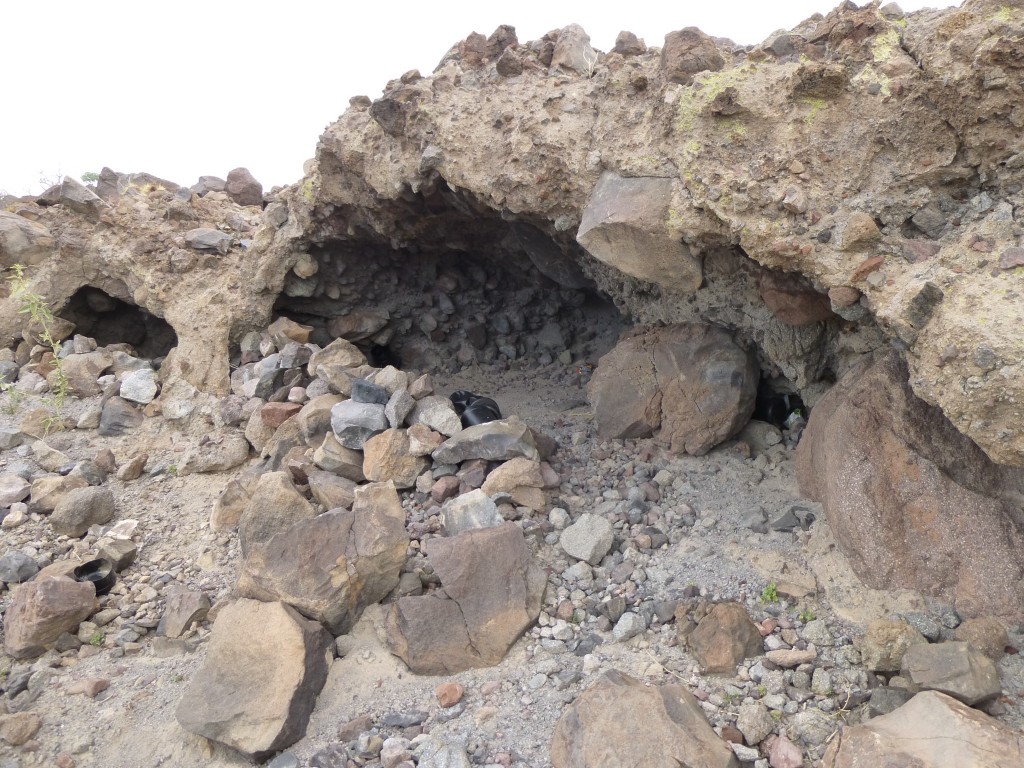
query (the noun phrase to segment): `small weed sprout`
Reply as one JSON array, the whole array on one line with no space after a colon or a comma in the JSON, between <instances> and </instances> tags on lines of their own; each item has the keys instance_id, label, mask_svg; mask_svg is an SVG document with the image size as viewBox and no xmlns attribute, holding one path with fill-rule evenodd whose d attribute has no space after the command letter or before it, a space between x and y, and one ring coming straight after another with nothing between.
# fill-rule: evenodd
<instances>
[{"instance_id":1,"label":"small weed sprout","mask_svg":"<svg viewBox=\"0 0 1024 768\"><path fill-rule=\"evenodd\" d=\"M816 615L814 611L808 608L802 611L798 616L800 621L806 623L812 621L816 619Z\"/></svg>"},{"instance_id":2,"label":"small weed sprout","mask_svg":"<svg viewBox=\"0 0 1024 768\"><path fill-rule=\"evenodd\" d=\"M762 591L761 596L761 602L768 604L775 604L779 602L779 597L776 582L769 582Z\"/></svg>"},{"instance_id":3,"label":"small weed sprout","mask_svg":"<svg viewBox=\"0 0 1024 768\"><path fill-rule=\"evenodd\" d=\"M92 635L89 639L89 644L94 647L98 647L101 646L104 640L104 636L103 633L97 632Z\"/></svg>"},{"instance_id":4,"label":"small weed sprout","mask_svg":"<svg viewBox=\"0 0 1024 768\"><path fill-rule=\"evenodd\" d=\"M63 423L62 411L70 390L69 381L60 355L62 343L54 335L55 318L44 297L32 291L25 273L25 267L19 263L11 267L12 274L7 278L11 286L11 297L18 305L18 313L27 316L33 329L38 329L38 339L52 353L54 369L51 377L50 392L45 401L51 411L43 421L44 435ZM2 390L11 394L10 386L6 386ZM13 396L9 407L16 407Z\"/></svg>"}]
</instances>

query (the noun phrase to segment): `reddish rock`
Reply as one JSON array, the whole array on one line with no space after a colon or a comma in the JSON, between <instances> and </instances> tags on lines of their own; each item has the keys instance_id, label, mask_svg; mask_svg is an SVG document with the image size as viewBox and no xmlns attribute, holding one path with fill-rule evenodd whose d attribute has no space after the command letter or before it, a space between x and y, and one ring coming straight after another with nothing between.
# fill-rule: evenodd
<instances>
[{"instance_id":1,"label":"reddish rock","mask_svg":"<svg viewBox=\"0 0 1024 768\"><path fill-rule=\"evenodd\" d=\"M460 481L458 477L450 475L439 478L433 485L430 492L434 502L440 504L449 499L458 495L460 486Z\"/></svg>"},{"instance_id":2,"label":"reddish rock","mask_svg":"<svg viewBox=\"0 0 1024 768\"><path fill-rule=\"evenodd\" d=\"M1016 522L1019 513L1012 501L1020 485L1020 470L995 464L970 440L955 428L941 411L916 397L910 389L906 365L896 352L886 351L868 357L852 369L814 408L797 450L796 467L802 494L823 503L831 529L856 574L869 586L878 589L909 588L952 601L963 616L1023 614L1024 536Z\"/></svg>"},{"instance_id":3,"label":"reddish rock","mask_svg":"<svg viewBox=\"0 0 1024 768\"><path fill-rule=\"evenodd\" d=\"M904 257L909 261L913 263L919 263L927 260L939 253L941 246L936 243L928 241L907 239L902 244Z\"/></svg>"},{"instance_id":4,"label":"reddish rock","mask_svg":"<svg viewBox=\"0 0 1024 768\"><path fill-rule=\"evenodd\" d=\"M1020 266L1024 266L1024 247L1013 246L1006 249L1000 254L999 265L1001 269L1008 270L1013 269Z\"/></svg>"},{"instance_id":5,"label":"reddish rock","mask_svg":"<svg viewBox=\"0 0 1024 768\"><path fill-rule=\"evenodd\" d=\"M734 674L738 664L746 658L762 655L763 649L762 638L757 626L752 622L745 608L737 602L717 604L689 636L688 641L694 656L705 672L712 673Z\"/></svg>"},{"instance_id":6,"label":"reddish rock","mask_svg":"<svg viewBox=\"0 0 1024 768\"><path fill-rule=\"evenodd\" d=\"M850 274L850 282L859 282L865 279L868 275L882 267L885 261L884 257L878 256L874 256L866 259Z\"/></svg>"},{"instance_id":7,"label":"reddish rock","mask_svg":"<svg viewBox=\"0 0 1024 768\"><path fill-rule=\"evenodd\" d=\"M784 735L771 735L766 740L767 755L771 768L803 768L803 752Z\"/></svg>"},{"instance_id":8,"label":"reddish rock","mask_svg":"<svg viewBox=\"0 0 1024 768\"><path fill-rule=\"evenodd\" d=\"M762 276L758 285L759 293L766 306L780 322L793 326L804 326L834 317L829 297L816 291L799 275L774 271L769 271Z\"/></svg>"},{"instance_id":9,"label":"reddish rock","mask_svg":"<svg viewBox=\"0 0 1024 768\"><path fill-rule=\"evenodd\" d=\"M464 688L459 682L447 682L440 685L435 688L435 695L441 708L449 708L459 703L462 699L464 695Z\"/></svg>"},{"instance_id":10,"label":"reddish rock","mask_svg":"<svg viewBox=\"0 0 1024 768\"><path fill-rule=\"evenodd\" d=\"M696 27L688 27L681 30L671 32L666 35L662 50L660 66L669 81L686 85L691 83L695 74L704 71L719 71L725 66L725 61L714 40Z\"/></svg>"},{"instance_id":11,"label":"reddish rock","mask_svg":"<svg viewBox=\"0 0 1024 768\"><path fill-rule=\"evenodd\" d=\"M260 412L263 423L269 427L276 429L288 419L296 415L302 408L301 404L288 402L270 402L263 406Z\"/></svg>"},{"instance_id":12,"label":"reddish rock","mask_svg":"<svg viewBox=\"0 0 1024 768\"><path fill-rule=\"evenodd\" d=\"M61 577L51 578L37 576L35 580L18 586L4 617L5 631L5 651L16 659L27 658L40 655L64 632L75 632L80 623L96 610L96 594L92 584Z\"/></svg>"},{"instance_id":13,"label":"reddish rock","mask_svg":"<svg viewBox=\"0 0 1024 768\"><path fill-rule=\"evenodd\" d=\"M828 292L828 296L832 304L837 307L845 307L850 306L858 302L862 294L859 290L851 286L837 286L832 288Z\"/></svg>"}]
</instances>

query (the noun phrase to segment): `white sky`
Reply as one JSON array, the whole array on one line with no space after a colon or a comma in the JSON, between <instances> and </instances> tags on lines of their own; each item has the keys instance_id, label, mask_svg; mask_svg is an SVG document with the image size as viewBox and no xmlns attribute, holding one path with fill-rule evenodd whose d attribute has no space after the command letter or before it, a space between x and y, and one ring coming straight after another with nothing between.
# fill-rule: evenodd
<instances>
[{"instance_id":1,"label":"white sky","mask_svg":"<svg viewBox=\"0 0 1024 768\"><path fill-rule=\"evenodd\" d=\"M827 13L839 0L670 0L606 3L596 0L558 0L378 2L191 0L3 0L0 16L0 48L3 64L3 105L0 109L0 190L22 195L41 191L40 177L75 176L107 166L122 172L146 171L188 186L204 173L224 177L233 167L247 166L266 188L298 180L322 130L348 107L348 98L361 93L377 99L387 81L415 68L428 75L450 46L475 31L488 35L500 24L513 24L522 43L574 22L583 25L597 49L609 51L619 30L631 30L651 46L661 46L665 33L691 25L743 44L762 42L773 30L790 28L815 12ZM902 0L904 11L960 4L946 0Z\"/></svg>"}]
</instances>

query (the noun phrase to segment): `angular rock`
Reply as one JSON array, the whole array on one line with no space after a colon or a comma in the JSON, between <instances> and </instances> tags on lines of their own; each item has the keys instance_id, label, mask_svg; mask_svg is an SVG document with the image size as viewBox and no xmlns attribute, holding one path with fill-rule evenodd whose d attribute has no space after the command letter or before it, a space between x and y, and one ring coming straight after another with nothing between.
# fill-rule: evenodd
<instances>
[{"instance_id":1,"label":"angular rock","mask_svg":"<svg viewBox=\"0 0 1024 768\"><path fill-rule=\"evenodd\" d=\"M313 461L320 468L356 482L362 482L366 479L363 472L364 456L362 451L344 447L331 432L326 435L323 441L313 454Z\"/></svg>"},{"instance_id":2,"label":"angular rock","mask_svg":"<svg viewBox=\"0 0 1024 768\"><path fill-rule=\"evenodd\" d=\"M502 420L494 421L468 427L446 441L433 451L432 456L435 462L445 464L457 464L470 459L481 459L489 461L506 461L520 456L530 459L538 459L539 455L532 432L518 417L513 416Z\"/></svg>"},{"instance_id":3,"label":"angular rock","mask_svg":"<svg viewBox=\"0 0 1024 768\"><path fill-rule=\"evenodd\" d=\"M31 740L41 729L43 722L42 716L35 712L17 712L13 713L0 715L0 740L11 746L22 746ZM12 765L19 765L19 763L12 763Z\"/></svg>"},{"instance_id":4,"label":"angular rock","mask_svg":"<svg viewBox=\"0 0 1024 768\"><path fill-rule=\"evenodd\" d=\"M165 601L164 612L158 627L158 633L170 638L180 637L191 625L195 621L202 621L206 616L211 606L208 597L200 591L181 586L171 586L165 593Z\"/></svg>"},{"instance_id":5,"label":"angular rock","mask_svg":"<svg viewBox=\"0 0 1024 768\"><path fill-rule=\"evenodd\" d=\"M315 517L315 511L310 503L297 492L287 472L270 472L260 476L249 502L239 521L239 542L244 556L266 543L277 534L285 532L294 524Z\"/></svg>"},{"instance_id":6,"label":"angular rock","mask_svg":"<svg viewBox=\"0 0 1024 768\"><path fill-rule=\"evenodd\" d=\"M178 466L178 474L182 476L199 473L224 472L240 465L249 457L249 443L243 436L235 434L221 434L189 449L184 455Z\"/></svg>"},{"instance_id":7,"label":"angular rock","mask_svg":"<svg viewBox=\"0 0 1024 768\"><path fill-rule=\"evenodd\" d=\"M252 477L230 480L216 502L210 517L210 526L212 530L220 532L234 529L238 524L243 514L250 503L257 480Z\"/></svg>"},{"instance_id":8,"label":"angular rock","mask_svg":"<svg viewBox=\"0 0 1024 768\"><path fill-rule=\"evenodd\" d=\"M7 653L17 659L33 657L41 654L65 632L75 632L79 624L96 610L96 594L92 584L61 577L41 577L16 587L4 617L5 642L4 647Z\"/></svg>"},{"instance_id":9,"label":"angular rock","mask_svg":"<svg viewBox=\"0 0 1024 768\"><path fill-rule=\"evenodd\" d=\"M303 406L297 403L287 402L269 402L260 409L260 416L265 424L270 427L275 429L279 427L287 420L295 416L302 410Z\"/></svg>"},{"instance_id":10,"label":"angular rock","mask_svg":"<svg viewBox=\"0 0 1024 768\"><path fill-rule=\"evenodd\" d=\"M414 487L418 476L428 469L430 462L426 457L412 455L410 451L410 442L406 430L391 428L368 439L363 446L364 457L363 473L370 482L392 481L398 489L402 489Z\"/></svg>"},{"instance_id":11,"label":"angular rock","mask_svg":"<svg viewBox=\"0 0 1024 768\"><path fill-rule=\"evenodd\" d=\"M484 491L476 489L451 499L444 503L440 513L441 529L445 536L455 536L467 531L496 526L505 522L496 505Z\"/></svg>"},{"instance_id":12,"label":"angular rock","mask_svg":"<svg viewBox=\"0 0 1024 768\"><path fill-rule=\"evenodd\" d=\"M142 411L120 397L115 396L108 399L103 406L97 433L102 436L120 436L141 425L144 419Z\"/></svg>"},{"instance_id":13,"label":"angular rock","mask_svg":"<svg viewBox=\"0 0 1024 768\"><path fill-rule=\"evenodd\" d=\"M751 702L741 705L737 720L737 726L743 735L744 741L749 745L753 746L758 744L775 730L775 722L770 715L768 708L762 702Z\"/></svg>"},{"instance_id":14,"label":"angular rock","mask_svg":"<svg viewBox=\"0 0 1024 768\"><path fill-rule=\"evenodd\" d=\"M401 389L394 392L390 397L385 407L385 414L391 426L395 428L399 428L405 425L407 419L414 409L416 404L415 400L406 389Z\"/></svg>"},{"instance_id":15,"label":"angular rock","mask_svg":"<svg viewBox=\"0 0 1024 768\"><path fill-rule=\"evenodd\" d=\"M343 399L340 395L326 394L312 398L304 404L295 417L301 429L302 434L308 445L314 445L316 440L330 431L331 425L331 409Z\"/></svg>"},{"instance_id":16,"label":"angular rock","mask_svg":"<svg viewBox=\"0 0 1024 768\"><path fill-rule=\"evenodd\" d=\"M763 649L761 634L742 605L734 602L719 603L701 620L697 627L688 637L689 647L703 670L708 673L734 674L737 665L744 659L762 655Z\"/></svg>"},{"instance_id":17,"label":"angular rock","mask_svg":"<svg viewBox=\"0 0 1024 768\"><path fill-rule=\"evenodd\" d=\"M135 562L138 552L138 546L129 539L102 539L97 542L97 555L110 561L113 565L115 572L120 572Z\"/></svg>"},{"instance_id":18,"label":"angular rock","mask_svg":"<svg viewBox=\"0 0 1024 768\"><path fill-rule=\"evenodd\" d=\"M331 427L340 444L345 447L356 450L361 449L369 438L387 429L388 424L383 405L360 403L350 400L344 400L331 408Z\"/></svg>"},{"instance_id":19,"label":"angular rock","mask_svg":"<svg viewBox=\"0 0 1024 768\"><path fill-rule=\"evenodd\" d=\"M16 264L31 266L39 263L55 246L56 242L49 230L42 225L19 215L3 210L0 214L0 256L5 266Z\"/></svg>"},{"instance_id":20,"label":"angular rock","mask_svg":"<svg viewBox=\"0 0 1024 768\"><path fill-rule=\"evenodd\" d=\"M920 632L903 621L873 620L869 625L867 631L858 644L864 666L871 671L880 672L898 672L901 668L903 657L909 647L914 644L926 644L927 640Z\"/></svg>"},{"instance_id":21,"label":"angular rock","mask_svg":"<svg viewBox=\"0 0 1024 768\"><path fill-rule=\"evenodd\" d=\"M705 71L718 71L723 68L725 61L712 38L695 27L688 27L681 30L671 32L666 35L661 55L661 68L669 81L686 85L691 83L695 74Z\"/></svg>"},{"instance_id":22,"label":"angular rock","mask_svg":"<svg viewBox=\"0 0 1024 768\"><path fill-rule=\"evenodd\" d=\"M674 182L668 178L624 178L611 171L605 171L599 179L585 208L576 239L594 258L628 275L647 281L662 284L685 295L699 288L702 281L702 264L683 243L671 214L673 199L676 194Z\"/></svg>"},{"instance_id":23,"label":"angular rock","mask_svg":"<svg viewBox=\"0 0 1024 768\"><path fill-rule=\"evenodd\" d=\"M104 211L108 209L109 205L88 188L70 176L64 176L61 182L59 202L63 205L75 211L92 220L96 220Z\"/></svg>"},{"instance_id":24,"label":"angular rock","mask_svg":"<svg viewBox=\"0 0 1024 768\"><path fill-rule=\"evenodd\" d=\"M597 566L610 550L613 543L614 534L612 525L605 517L584 512L574 523L563 530L559 538L559 543L562 549L570 556Z\"/></svg>"},{"instance_id":25,"label":"angular rock","mask_svg":"<svg viewBox=\"0 0 1024 768\"><path fill-rule=\"evenodd\" d=\"M828 295L817 292L804 280L793 274L773 271L769 271L762 276L758 284L758 289L760 296L772 313L780 322L793 326L802 326L830 319L835 316L831 308L831 302Z\"/></svg>"},{"instance_id":26,"label":"angular rock","mask_svg":"<svg viewBox=\"0 0 1024 768\"><path fill-rule=\"evenodd\" d=\"M347 509L351 507L355 499L355 492L358 487L356 481L325 471L315 470L308 473L308 482L313 498L327 510L333 510L341 508Z\"/></svg>"},{"instance_id":27,"label":"angular rock","mask_svg":"<svg viewBox=\"0 0 1024 768\"><path fill-rule=\"evenodd\" d=\"M392 483L376 483L360 487L356 492L352 510L335 510L298 523L272 537L265 545L250 552L243 563L237 586L238 594L262 600L279 600L293 606L305 615L323 623L335 634L347 633L366 606L382 599L398 585L400 570L404 563L409 540L405 525L405 514Z\"/></svg>"},{"instance_id":28,"label":"angular rock","mask_svg":"<svg viewBox=\"0 0 1024 768\"><path fill-rule=\"evenodd\" d=\"M1005 649L1010 643L1008 633L1002 622L992 617L979 617L965 620L954 630L953 639L959 641L967 642L996 663L1005 655Z\"/></svg>"},{"instance_id":29,"label":"angular rock","mask_svg":"<svg viewBox=\"0 0 1024 768\"><path fill-rule=\"evenodd\" d=\"M517 457L503 463L491 471L487 476L481 488L487 495L492 496L499 493L511 493L517 488L523 486L534 488L543 488L545 484L540 462L522 457Z\"/></svg>"},{"instance_id":30,"label":"angular rock","mask_svg":"<svg viewBox=\"0 0 1024 768\"><path fill-rule=\"evenodd\" d=\"M939 691L972 706L999 696L1002 690L997 669L992 660L966 642L955 641L935 644L912 644L904 654L901 673L915 685L923 689Z\"/></svg>"},{"instance_id":31,"label":"angular rock","mask_svg":"<svg viewBox=\"0 0 1024 768\"><path fill-rule=\"evenodd\" d=\"M552 768L591 768L595 766L622 768L629 766L691 766L705 768L739 768L740 764L727 743L715 734L705 717L699 703L684 686L673 684L649 687L615 669L605 673L568 707L556 723L550 753Z\"/></svg>"},{"instance_id":32,"label":"angular rock","mask_svg":"<svg viewBox=\"0 0 1024 768\"><path fill-rule=\"evenodd\" d=\"M449 438L461 432L463 428L460 418L456 413L452 403L448 398L434 395L429 395L416 402L413 410L408 419L410 424L423 424Z\"/></svg>"},{"instance_id":33,"label":"angular rock","mask_svg":"<svg viewBox=\"0 0 1024 768\"><path fill-rule=\"evenodd\" d=\"M115 510L115 502L113 494L108 488L98 487L87 487L73 490L58 502L50 517L50 522L55 532L75 538L83 536L92 525L109 522L113 517Z\"/></svg>"},{"instance_id":34,"label":"angular rock","mask_svg":"<svg viewBox=\"0 0 1024 768\"><path fill-rule=\"evenodd\" d=\"M224 190L236 204L243 206L262 206L263 201L262 186L253 176L249 170L243 167L238 167L229 172L225 181Z\"/></svg>"},{"instance_id":35,"label":"angular rock","mask_svg":"<svg viewBox=\"0 0 1024 768\"><path fill-rule=\"evenodd\" d=\"M187 245L196 250L209 251L215 251L226 255L230 249L234 239L232 235L217 229L204 227L188 230L184 236L184 240Z\"/></svg>"},{"instance_id":36,"label":"angular rock","mask_svg":"<svg viewBox=\"0 0 1024 768\"><path fill-rule=\"evenodd\" d=\"M356 368L367 363L366 359L362 352L352 343L339 337L322 349L313 353L307 366L309 375L314 378L320 375L317 371L321 365L339 366L343 368Z\"/></svg>"},{"instance_id":37,"label":"angular rock","mask_svg":"<svg viewBox=\"0 0 1024 768\"><path fill-rule=\"evenodd\" d=\"M88 481L79 475L69 475L65 477L53 475L49 475L33 480L29 506L29 511L39 513L47 513L52 512L65 496L74 490L88 487Z\"/></svg>"},{"instance_id":38,"label":"angular rock","mask_svg":"<svg viewBox=\"0 0 1024 768\"><path fill-rule=\"evenodd\" d=\"M890 714L875 718L861 725L842 729L826 752L822 761L823 768L857 768L861 766L904 766L918 768L962 768L969 765L984 768L1016 768L1024 763L1024 736L1019 732L982 713L938 692L927 691L918 694L906 704Z\"/></svg>"},{"instance_id":39,"label":"angular rock","mask_svg":"<svg viewBox=\"0 0 1024 768\"><path fill-rule=\"evenodd\" d=\"M963 616L1016 613L1024 601L1024 534L1014 522L1018 517L1014 500L1024 482L1020 469L996 465L937 409L917 398L910 390L906 365L893 350L869 356L846 374L815 406L797 449L797 471L802 493L823 503L831 530L859 579L875 589L908 588L949 599Z\"/></svg>"},{"instance_id":40,"label":"angular rock","mask_svg":"<svg viewBox=\"0 0 1024 768\"><path fill-rule=\"evenodd\" d=\"M132 372L125 376L121 383L119 393L122 398L131 402L145 405L151 402L155 398L158 391L157 372L148 368L144 368Z\"/></svg>"},{"instance_id":41,"label":"angular rock","mask_svg":"<svg viewBox=\"0 0 1024 768\"><path fill-rule=\"evenodd\" d=\"M400 598L390 609L387 620L388 645L416 674L452 674L472 668L497 664L520 635L533 624L539 614L546 578L542 570L532 562L521 529L512 522L493 527L469 531L458 536L426 540L423 545L428 561L440 579L443 591L420 596Z\"/></svg>"},{"instance_id":42,"label":"angular rock","mask_svg":"<svg viewBox=\"0 0 1024 768\"><path fill-rule=\"evenodd\" d=\"M303 736L317 697L327 678L328 667L325 654L332 639L317 623L304 619L286 605L241 599L221 610L214 625L204 663L193 677L176 710L176 718L185 729L233 748L254 760L260 760L294 743Z\"/></svg>"},{"instance_id":43,"label":"angular rock","mask_svg":"<svg viewBox=\"0 0 1024 768\"><path fill-rule=\"evenodd\" d=\"M39 572L39 566L33 558L23 552L12 550L0 557L0 582L5 582L9 584L18 584L28 581Z\"/></svg>"},{"instance_id":44,"label":"angular rock","mask_svg":"<svg viewBox=\"0 0 1024 768\"><path fill-rule=\"evenodd\" d=\"M567 72L589 77L593 72L598 60L598 53L590 46L590 37L579 24L570 24L560 30L555 44L549 71L552 74Z\"/></svg>"},{"instance_id":45,"label":"angular rock","mask_svg":"<svg viewBox=\"0 0 1024 768\"><path fill-rule=\"evenodd\" d=\"M32 485L26 480L19 476L11 474L5 474L0 477L0 506L9 507L11 504L22 501L29 497Z\"/></svg>"}]
</instances>

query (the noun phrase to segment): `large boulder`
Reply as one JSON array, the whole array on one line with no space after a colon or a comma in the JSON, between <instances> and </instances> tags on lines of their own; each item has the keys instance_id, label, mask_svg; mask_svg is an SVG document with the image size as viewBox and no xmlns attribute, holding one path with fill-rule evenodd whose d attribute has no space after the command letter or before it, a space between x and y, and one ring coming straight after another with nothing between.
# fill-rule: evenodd
<instances>
[{"instance_id":1,"label":"large boulder","mask_svg":"<svg viewBox=\"0 0 1024 768\"><path fill-rule=\"evenodd\" d=\"M15 658L26 658L41 655L63 632L76 632L77 626L97 609L95 589L91 583L75 581L65 577L41 577L18 587L14 591L12 600L4 616L5 651Z\"/></svg>"},{"instance_id":2,"label":"large boulder","mask_svg":"<svg viewBox=\"0 0 1024 768\"><path fill-rule=\"evenodd\" d=\"M176 718L184 729L234 748L249 758L259 760L300 740L328 674L327 650L331 641L330 635L317 623L305 619L287 605L242 599L221 609L214 625L204 662L190 682L177 707Z\"/></svg>"},{"instance_id":3,"label":"large boulder","mask_svg":"<svg viewBox=\"0 0 1024 768\"><path fill-rule=\"evenodd\" d=\"M755 356L737 345L728 333L717 327L695 324L686 324L645 331L620 342L601 359L588 388L588 397L594 409L599 435L603 438L643 438L657 433L670 444L673 451L701 455L740 430L747 423L754 408L759 372Z\"/></svg>"},{"instance_id":4,"label":"large boulder","mask_svg":"<svg viewBox=\"0 0 1024 768\"><path fill-rule=\"evenodd\" d=\"M830 527L858 577L873 589L906 588L951 600L962 615L1023 615L1024 609L1024 538L1017 501L1024 490L1024 470L996 465L972 441L959 432L939 410L916 397L909 387L907 367L895 351L872 354L854 368L814 407L797 451L797 471L802 493L824 505Z\"/></svg>"},{"instance_id":5,"label":"large boulder","mask_svg":"<svg viewBox=\"0 0 1024 768\"><path fill-rule=\"evenodd\" d=\"M532 561L521 529L513 523L504 523L498 526L472 530L453 537L430 539L423 544L429 563L440 580L443 591L420 596L402 597L391 607L387 620L388 642L391 650L417 674L452 674L475 667L492 666L500 662L513 643L538 618L546 580L543 571Z\"/></svg>"},{"instance_id":6,"label":"large boulder","mask_svg":"<svg viewBox=\"0 0 1024 768\"><path fill-rule=\"evenodd\" d=\"M1002 690L998 671L994 662L967 642L958 641L933 644L916 644L909 646L902 659L901 672L912 684L923 690L936 690L951 696L970 706L977 705L999 696Z\"/></svg>"},{"instance_id":7,"label":"large boulder","mask_svg":"<svg viewBox=\"0 0 1024 768\"><path fill-rule=\"evenodd\" d=\"M405 525L405 515L393 483L373 483L356 489L352 510L334 510L295 524L274 534L263 546L251 550L243 564L237 586L239 595L262 600L279 600L293 606L305 615L322 623L337 635L348 632L366 606L382 599L397 586L409 541Z\"/></svg>"},{"instance_id":8,"label":"large boulder","mask_svg":"<svg viewBox=\"0 0 1024 768\"><path fill-rule=\"evenodd\" d=\"M616 670L610 670L567 707L555 726L550 753L553 768L626 768L632 766L651 768L676 768L683 766L706 768L739 768L739 762L726 742L715 734L704 715L699 702L683 685L672 684L650 687Z\"/></svg>"},{"instance_id":9,"label":"large boulder","mask_svg":"<svg viewBox=\"0 0 1024 768\"><path fill-rule=\"evenodd\" d=\"M269 472L261 475L238 522L239 540L243 555L247 556L251 551L265 544L277 534L286 532L297 522L313 518L316 513L312 505L296 490L288 472Z\"/></svg>"},{"instance_id":10,"label":"large boulder","mask_svg":"<svg viewBox=\"0 0 1024 768\"><path fill-rule=\"evenodd\" d=\"M583 218L576 236L579 243L596 259L628 275L684 292L690 292L699 288L702 280L702 264L681 240L678 220L672 216L674 195L678 194L676 182L669 178L624 178L611 171L606 171L599 179L583 213Z\"/></svg>"},{"instance_id":11,"label":"large boulder","mask_svg":"<svg viewBox=\"0 0 1024 768\"><path fill-rule=\"evenodd\" d=\"M56 242L49 230L42 225L26 218L6 211L0 211L0 267L9 268L16 264L31 266L43 260L52 250Z\"/></svg>"},{"instance_id":12,"label":"large boulder","mask_svg":"<svg viewBox=\"0 0 1024 768\"><path fill-rule=\"evenodd\" d=\"M56 533L76 538L84 535L92 525L106 523L112 519L115 511L115 502L113 494L107 487L87 487L73 490L58 502L50 517L51 525Z\"/></svg>"},{"instance_id":13,"label":"large boulder","mask_svg":"<svg viewBox=\"0 0 1024 768\"><path fill-rule=\"evenodd\" d=\"M478 424L462 430L444 442L431 453L432 457L437 463L457 464L467 460L480 459L491 461L504 461L519 457L538 459L539 455L533 435L528 426L515 415L505 419Z\"/></svg>"},{"instance_id":14,"label":"large boulder","mask_svg":"<svg viewBox=\"0 0 1024 768\"><path fill-rule=\"evenodd\" d=\"M992 718L942 693L927 691L918 694L905 704L894 711L857 726L842 729L827 750L822 762L823 768L861 768L899 766L919 768L1017 768L1024 764L1024 735Z\"/></svg>"}]
</instances>

